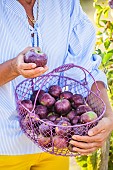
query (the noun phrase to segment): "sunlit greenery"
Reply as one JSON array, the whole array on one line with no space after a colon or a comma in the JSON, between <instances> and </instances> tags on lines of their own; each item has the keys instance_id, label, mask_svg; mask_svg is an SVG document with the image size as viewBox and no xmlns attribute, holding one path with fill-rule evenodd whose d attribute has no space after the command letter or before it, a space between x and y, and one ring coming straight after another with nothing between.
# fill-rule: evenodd
<instances>
[{"instance_id":1,"label":"sunlit greenery","mask_svg":"<svg viewBox=\"0 0 113 170\"><path fill-rule=\"evenodd\" d=\"M98 29L97 34L97 39L95 47L95 53L100 55L102 58L102 62L100 68L101 69L104 71L107 77L108 81L108 93L111 104L113 107L113 70L112 66L113 62L113 16L112 12L113 13L108 4L108 0L94 0L93 4L94 10L95 8L94 19L95 23ZM99 170L99 167L101 159L100 160L101 149L98 150L98 151L94 153L90 156L81 156L76 158L77 163L78 163L81 168L81 170ZM113 135L111 135L110 142L109 159L108 166L108 170L113 170Z\"/></svg>"}]
</instances>

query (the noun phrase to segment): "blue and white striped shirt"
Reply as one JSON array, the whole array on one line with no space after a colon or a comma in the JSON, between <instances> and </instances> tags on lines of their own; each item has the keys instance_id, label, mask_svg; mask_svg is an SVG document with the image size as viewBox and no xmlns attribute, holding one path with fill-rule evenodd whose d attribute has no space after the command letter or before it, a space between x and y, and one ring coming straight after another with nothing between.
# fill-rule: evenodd
<instances>
[{"instance_id":1,"label":"blue and white striped shirt","mask_svg":"<svg viewBox=\"0 0 113 170\"><path fill-rule=\"evenodd\" d=\"M107 83L106 76L102 71L98 70L98 66L99 66L101 62L101 58L96 55L91 55L94 51L95 41L95 31L93 26L86 15L81 8L79 0L41 0L39 4L39 16L34 29L29 26L28 20L24 9L18 1L14 0L1 0L0 3L0 64L15 57L25 48L28 46L33 46L33 42L35 46L40 46L43 52L45 52L48 56L48 61L49 71L50 71L64 63L73 63L85 67L94 76L95 80L103 81L106 85ZM19 82L20 82L24 79L21 75L12 81L0 87L0 140L1 138L0 147L0 154L7 155L14 155L27 154L41 152L39 148L24 135L20 128L18 120L18 115L16 111L15 98L14 94L15 88ZM83 76L77 72L68 71L65 75L78 79L83 79ZM35 18L37 11L37 3L35 3L33 11ZM34 32L35 35L34 42L31 37L31 32ZM91 87L93 81L88 76L89 83Z\"/></svg>"}]
</instances>

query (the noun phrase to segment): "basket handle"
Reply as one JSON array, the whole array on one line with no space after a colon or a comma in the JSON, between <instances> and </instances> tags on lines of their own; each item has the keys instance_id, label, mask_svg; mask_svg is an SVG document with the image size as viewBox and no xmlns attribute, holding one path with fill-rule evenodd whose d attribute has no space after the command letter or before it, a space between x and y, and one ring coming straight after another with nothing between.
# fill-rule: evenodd
<instances>
[{"instance_id":1,"label":"basket handle","mask_svg":"<svg viewBox=\"0 0 113 170\"><path fill-rule=\"evenodd\" d=\"M99 96L100 95L100 91L96 82L94 78L90 72L86 69L80 66L76 65L72 63L68 63L70 64L65 64L56 68L48 74L52 74L65 71L70 69L74 67L81 69L84 73L85 75L85 81L86 79L86 72L91 76L95 84L97 91L97 95Z\"/></svg>"},{"instance_id":2,"label":"basket handle","mask_svg":"<svg viewBox=\"0 0 113 170\"><path fill-rule=\"evenodd\" d=\"M56 68L47 74L40 77L35 83L37 83L37 82L45 77L47 78L45 79L44 80L41 87L42 87L44 83L45 83L49 76L50 76L55 73L63 72L72 68L75 67L80 69L84 72L85 76L85 81L86 79L86 72L91 76L94 81L95 85L96 85L97 93L98 97L100 95L100 91L96 82L94 78L90 72L84 68L80 66L79 66L72 63L68 63L70 64L65 64ZM29 88L28 88L27 92L26 91L23 97L24 99L24 97L27 93L29 89L30 90L33 86L33 85ZM38 96L38 94L37 93L35 100L34 105L35 107L36 100ZM32 112L34 110L34 106L33 108ZM86 80L85 82L87 82Z\"/></svg>"}]
</instances>

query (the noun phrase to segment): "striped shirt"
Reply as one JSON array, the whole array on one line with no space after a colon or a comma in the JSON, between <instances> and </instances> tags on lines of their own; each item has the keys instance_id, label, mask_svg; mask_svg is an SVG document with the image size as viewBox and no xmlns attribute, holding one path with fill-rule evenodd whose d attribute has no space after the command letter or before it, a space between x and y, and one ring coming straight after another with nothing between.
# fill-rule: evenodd
<instances>
[{"instance_id":1,"label":"striped shirt","mask_svg":"<svg viewBox=\"0 0 113 170\"><path fill-rule=\"evenodd\" d=\"M84 67L94 76L95 80L103 81L107 85L106 75L101 71L98 68L101 62L100 56L91 54L94 52L95 41L96 37L94 28L91 22L81 8L79 0L41 0L39 4L39 14L38 19L33 29L29 24L25 11L23 7L18 1L14 0L1 0L0 3L0 64L15 57L25 48L28 46L40 46L43 52L47 54L48 60L49 71L65 63L73 63L80 66ZM37 146L26 137L20 128L18 120L18 115L16 109L14 92L17 85L20 82L24 79L21 75L13 80L0 87L0 140L1 138L0 147L0 154L7 155L13 155L28 154L33 153L42 152ZM83 79L83 74L69 70L65 75L81 80ZM37 3L34 4L33 12L36 19L37 12ZM89 87L91 87L93 80L88 75ZM31 38L31 33L34 32L34 39Z\"/></svg>"}]
</instances>

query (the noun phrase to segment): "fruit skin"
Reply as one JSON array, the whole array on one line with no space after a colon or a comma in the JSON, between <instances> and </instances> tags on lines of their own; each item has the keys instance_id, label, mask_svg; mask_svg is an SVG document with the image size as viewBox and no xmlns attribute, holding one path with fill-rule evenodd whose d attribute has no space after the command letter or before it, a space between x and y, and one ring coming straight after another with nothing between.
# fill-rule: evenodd
<instances>
[{"instance_id":1,"label":"fruit skin","mask_svg":"<svg viewBox=\"0 0 113 170\"><path fill-rule=\"evenodd\" d=\"M56 85L53 85L49 87L48 92L48 93L52 95L53 97L58 98L61 92L62 92L62 88L60 86Z\"/></svg>"},{"instance_id":2,"label":"fruit skin","mask_svg":"<svg viewBox=\"0 0 113 170\"><path fill-rule=\"evenodd\" d=\"M80 94L74 94L70 99L71 103L73 108L76 109L79 105L83 105L85 102L83 96Z\"/></svg>"},{"instance_id":3,"label":"fruit skin","mask_svg":"<svg viewBox=\"0 0 113 170\"><path fill-rule=\"evenodd\" d=\"M44 124L43 122L39 127L39 130L42 135L46 137L49 137L54 134L52 133L53 129L53 126L51 126L55 124L54 123L48 120L48 122L47 120Z\"/></svg>"},{"instance_id":4,"label":"fruit skin","mask_svg":"<svg viewBox=\"0 0 113 170\"><path fill-rule=\"evenodd\" d=\"M68 143L66 139L59 136L55 136L53 137L53 141L54 147L56 147L58 149L63 149L67 147L68 145Z\"/></svg>"},{"instance_id":5,"label":"fruit skin","mask_svg":"<svg viewBox=\"0 0 113 170\"><path fill-rule=\"evenodd\" d=\"M42 94L44 94L45 92L44 90L35 90L35 91L33 91L32 95L31 95L30 99L34 105L35 98L36 98L36 95L37 95L36 103L38 105L39 104L39 98L42 96ZM37 94L38 94L38 95Z\"/></svg>"},{"instance_id":6,"label":"fruit skin","mask_svg":"<svg viewBox=\"0 0 113 170\"><path fill-rule=\"evenodd\" d=\"M92 111L91 107L87 105L83 104L85 105L81 105L77 107L76 112L78 116L79 114L79 116L84 113L90 111Z\"/></svg>"},{"instance_id":7,"label":"fruit skin","mask_svg":"<svg viewBox=\"0 0 113 170\"><path fill-rule=\"evenodd\" d=\"M67 115L67 117L70 121L73 120L73 119L77 114L75 110L71 110Z\"/></svg>"},{"instance_id":8,"label":"fruit skin","mask_svg":"<svg viewBox=\"0 0 113 170\"><path fill-rule=\"evenodd\" d=\"M25 108L26 108L30 111L32 111L33 107L32 101L30 100L25 100L27 99L23 100L22 99L21 104L25 106ZM23 109L24 109L24 108L23 107Z\"/></svg>"},{"instance_id":9,"label":"fruit skin","mask_svg":"<svg viewBox=\"0 0 113 170\"><path fill-rule=\"evenodd\" d=\"M54 98L48 93L44 93L39 99L40 104L41 104L48 107L49 108L53 106L55 102L55 98Z\"/></svg>"},{"instance_id":10,"label":"fruit skin","mask_svg":"<svg viewBox=\"0 0 113 170\"><path fill-rule=\"evenodd\" d=\"M57 124L61 121L65 121L70 122L69 118L65 117L66 116L63 117L61 116L57 118L54 122L56 124Z\"/></svg>"},{"instance_id":11,"label":"fruit skin","mask_svg":"<svg viewBox=\"0 0 113 170\"><path fill-rule=\"evenodd\" d=\"M70 102L66 99L64 99L56 101L55 105L54 106L56 113L60 114L61 115L65 115L71 110L71 106Z\"/></svg>"},{"instance_id":12,"label":"fruit skin","mask_svg":"<svg viewBox=\"0 0 113 170\"><path fill-rule=\"evenodd\" d=\"M49 137L45 137L41 134L39 135L38 136L37 143L42 147L48 148L51 147L52 143L51 145L51 138Z\"/></svg>"},{"instance_id":13,"label":"fruit skin","mask_svg":"<svg viewBox=\"0 0 113 170\"><path fill-rule=\"evenodd\" d=\"M35 63L36 65L36 67L44 67L47 63L47 55L44 53L35 49L33 49L29 50L25 55L24 58L24 62L27 63Z\"/></svg>"},{"instance_id":14,"label":"fruit skin","mask_svg":"<svg viewBox=\"0 0 113 170\"><path fill-rule=\"evenodd\" d=\"M42 105L37 105L35 109L35 114L40 115L38 116L42 119L45 119L47 117L48 113L47 107Z\"/></svg>"},{"instance_id":15,"label":"fruit skin","mask_svg":"<svg viewBox=\"0 0 113 170\"><path fill-rule=\"evenodd\" d=\"M53 114L49 113L47 117L47 119L53 122L57 121L55 120L60 116L58 114L52 113Z\"/></svg>"},{"instance_id":16,"label":"fruit skin","mask_svg":"<svg viewBox=\"0 0 113 170\"><path fill-rule=\"evenodd\" d=\"M68 136L68 134L70 134L72 128L67 126L72 126L70 125L72 124L67 121L62 120L56 125L59 125L55 127L55 131L58 136Z\"/></svg>"},{"instance_id":17,"label":"fruit skin","mask_svg":"<svg viewBox=\"0 0 113 170\"><path fill-rule=\"evenodd\" d=\"M60 99L66 99L70 100L70 99L73 95L73 93L69 91L65 91L60 94Z\"/></svg>"},{"instance_id":18,"label":"fruit skin","mask_svg":"<svg viewBox=\"0 0 113 170\"><path fill-rule=\"evenodd\" d=\"M92 121L96 119L98 118L96 117L98 117L96 113L92 111L88 111L90 112L83 113L80 118L80 122L83 123L87 123Z\"/></svg>"},{"instance_id":19,"label":"fruit skin","mask_svg":"<svg viewBox=\"0 0 113 170\"><path fill-rule=\"evenodd\" d=\"M75 116L71 121L72 126L73 125L77 125L75 124L79 123L80 119L80 116Z\"/></svg>"}]
</instances>

